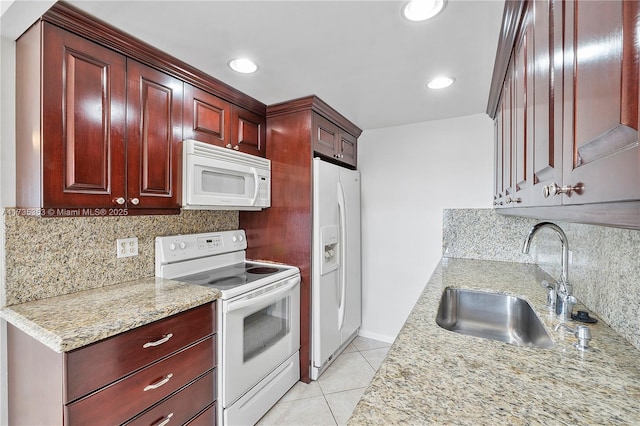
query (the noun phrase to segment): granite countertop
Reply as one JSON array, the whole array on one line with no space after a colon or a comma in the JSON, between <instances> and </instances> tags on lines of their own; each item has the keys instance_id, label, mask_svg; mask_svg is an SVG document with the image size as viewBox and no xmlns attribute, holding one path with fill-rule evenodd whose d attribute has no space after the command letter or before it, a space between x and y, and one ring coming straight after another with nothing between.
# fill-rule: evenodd
<instances>
[{"instance_id":1,"label":"granite countertop","mask_svg":"<svg viewBox=\"0 0 640 426\"><path fill-rule=\"evenodd\" d=\"M160 278L150 277L91 290L87 290L65 295L5 307L0 310L0 317L57 352L66 352L92 343L212 301L220 297L220 292L216 289Z\"/></svg>"},{"instance_id":2,"label":"granite countertop","mask_svg":"<svg viewBox=\"0 0 640 426\"><path fill-rule=\"evenodd\" d=\"M349 425L382 424L460 424L464 425L533 424L640 424L640 352L602 321L590 326L594 336L590 343L593 350L585 352L574 349L575 336L563 331L552 331L557 321L544 305L546 295L539 282L552 279L535 265L515 263L443 258L433 274L384 361L349 420ZM440 328L434 321L443 289L449 286L493 291L523 297L529 302L545 324L554 344L552 349L520 347L500 342L458 334ZM588 310L578 304L574 310Z\"/></svg>"}]
</instances>

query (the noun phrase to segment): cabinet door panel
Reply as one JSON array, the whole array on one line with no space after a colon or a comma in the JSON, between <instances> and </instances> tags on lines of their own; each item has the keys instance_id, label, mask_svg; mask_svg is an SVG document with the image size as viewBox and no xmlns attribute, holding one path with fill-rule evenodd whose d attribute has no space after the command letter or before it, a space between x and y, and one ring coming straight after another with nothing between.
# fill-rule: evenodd
<instances>
[{"instance_id":1,"label":"cabinet door panel","mask_svg":"<svg viewBox=\"0 0 640 426\"><path fill-rule=\"evenodd\" d=\"M232 132L232 145L242 152L259 156L266 157L266 119L256 114L238 107L233 107Z\"/></svg>"},{"instance_id":2,"label":"cabinet door panel","mask_svg":"<svg viewBox=\"0 0 640 426\"><path fill-rule=\"evenodd\" d=\"M132 60L127 62L128 80L128 112L127 116L128 128L127 142L128 166L128 207L151 208L179 208L178 195L179 149L182 138L182 122L183 82Z\"/></svg>"},{"instance_id":3,"label":"cabinet door panel","mask_svg":"<svg viewBox=\"0 0 640 426\"><path fill-rule=\"evenodd\" d=\"M355 167L357 166L357 139L350 134L345 132L340 132L340 161L346 163Z\"/></svg>"},{"instance_id":4,"label":"cabinet door panel","mask_svg":"<svg viewBox=\"0 0 640 426\"><path fill-rule=\"evenodd\" d=\"M638 147L637 121L638 101L638 37L635 30L635 23L638 18L638 2L598 2L584 1L566 1L565 33L568 45L565 49L565 97L573 101L573 107L565 110L564 185L579 186L581 190L566 196L563 202L567 204L631 200L640 198L640 151Z\"/></svg>"},{"instance_id":5,"label":"cabinet door panel","mask_svg":"<svg viewBox=\"0 0 640 426\"><path fill-rule=\"evenodd\" d=\"M513 89L513 132L512 155L513 179L512 183L513 189L512 196L506 201L513 206L516 204L513 200L521 200L527 196L525 194L529 187L527 168L527 154L526 149L528 141L527 102L528 100L527 95L528 85L527 74L529 42L532 34L532 27L525 21L523 33L516 49L514 68Z\"/></svg>"},{"instance_id":6,"label":"cabinet door panel","mask_svg":"<svg viewBox=\"0 0 640 426\"><path fill-rule=\"evenodd\" d=\"M333 158L339 150L339 128L329 121L318 115L313 114L312 131L313 148L315 152Z\"/></svg>"},{"instance_id":7,"label":"cabinet door panel","mask_svg":"<svg viewBox=\"0 0 640 426\"><path fill-rule=\"evenodd\" d=\"M531 69L531 77L527 89L532 102L529 138L528 142L530 149L529 157L532 188L528 196L531 205L561 205L561 197L544 197L543 188L549 184L562 182L562 56L562 33L563 25L562 5L560 1L540 0L531 3L533 20L533 57L529 65Z\"/></svg>"},{"instance_id":8,"label":"cabinet door panel","mask_svg":"<svg viewBox=\"0 0 640 426\"><path fill-rule=\"evenodd\" d=\"M494 180L493 184L494 190L494 206L499 206L501 196L502 170L502 144L503 137L502 130L503 132L502 115L502 102L499 102L494 124Z\"/></svg>"},{"instance_id":9,"label":"cabinet door panel","mask_svg":"<svg viewBox=\"0 0 640 426\"><path fill-rule=\"evenodd\" d=\"M184 122L183 135L184 139L192 139L220 146L224 146L230 143L231 108L231 104L218 98L211 94L195 87L185 83L183 116Z\"/></svg>"},{"instance_id":10,"label":"cabinet door panel","mask_svg":"<svg viewBox=\"0 0 640 426\"><path fill-rule=\"evenodd\" d=\"M121 55L48 24L44 24L43 106L44 168L43 186L44 207L109 207L113 198L124 196L124 146L125 122L124 111L126 87L125 80L125 58Z\"/></svg>"},{"instance_id":11,"label":"cabinet door panel","mask_svg":"<svg viewBox=\"0 0 640 426\"><path fill-rule=\"evenodd\" d=\"M512 93L513 82L510 76L505 84L503 99L503 129L502 162L502 178L501 195L506 196L511 195L513 191L512 185L513 181L512 170L513 172L512 163L513 129L513 123Z\"/></svg>"}]
</instances>

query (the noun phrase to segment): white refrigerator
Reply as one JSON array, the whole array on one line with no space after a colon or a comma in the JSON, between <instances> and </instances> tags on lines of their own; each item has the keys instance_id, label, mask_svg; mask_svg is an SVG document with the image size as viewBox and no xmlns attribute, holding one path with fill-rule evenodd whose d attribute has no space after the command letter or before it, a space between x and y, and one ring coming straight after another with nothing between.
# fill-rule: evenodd
<instances>
[{"instance_id":1,"label":"white refrigerator","mask_svg":"<svg viewBox=\"0 0 640 426\"><path fill-rule=\"evenodd\" d=\"M361 261L360 192L360 173L314 158L313 163L313 232L311 324L311 364L310 373L311 379L316 380L358 333L361 323Z\"/></svg>"}]
</instances>

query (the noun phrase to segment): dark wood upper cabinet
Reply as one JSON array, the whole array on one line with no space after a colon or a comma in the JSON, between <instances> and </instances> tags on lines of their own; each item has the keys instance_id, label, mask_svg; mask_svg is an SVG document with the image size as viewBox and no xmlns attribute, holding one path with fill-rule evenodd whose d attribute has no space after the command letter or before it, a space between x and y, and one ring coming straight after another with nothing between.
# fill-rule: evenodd
<instances>
[{"instance_id":1,"label":"dark wood upper cabinet","mask_svg":"<svg viewBox=\"0 0 640 426\"><path fill-rule=\"evenodd\" d=\"M16 110L17 208L26 214L51 216L106 215L113 209L128 208L121 214L177 214L180 207L181 142L184 138L195 139L260 156L266 156L266 105L178 60L86 14L64 2L58 2L17 40L16 57Z\"/></svg>"},{"instance_id":2,"label":"dark wood upper cabinet","mask_svg":"<svg viewBox=\"0 0 640 426\"><path fill-rule=\"evenodd\" d=\"M502 163L502 158L503 154L502 150L503 138L503 115L502 104L499 104L494 123L494 178L493 187L494 195L493 204L495 208L505 203L501 200L502 196L501 192L502 190L502 176L503 168L496 166Z\"/></svg>"},{"instance_id":3,"label":"dark wood upper cabinet","mask_svg":"<svg viewBox=\"0 0 640 426\"><path fill-rule=\"evenodd\" d=\"M312 134L313 150L317 153L329 157L334 157L339 150L339 143L340 133L339 127L323 117L315 113L313 116L313 136Z\"/></svg>"},{"instance_id":4,"label":"dark wood upper cabinet","mask_svg":"<svg viewBox=\"0 0 640 426\"><path fill-rule=\"evenodd\" d=\"M357 138L353 135L347 132L342 131L340 135L340 148L339 152L341 161L342 161L354 167L354 169L357 165Z\"/></svg>"},{"instance_id":5,"label":"dark wood upper cabinet","mask_svg":"<svg viewBox=\"0 0 640 426\"><path fill-rule=\"evenodd\" d=\"M538 0L506 2L501 33L487 112L496 122L496 177L494 203L497 207L515 207L501 212L532 217L640 228L640 141L638 137L640 30L640 5L636 1Z\"/></svg>"},{"instance_id":6,"label":"dark wood upper cabinet","mask_svg":"<svg viewBox=\"0 0 640 426\"><path fill-rule=\"evenodd\" d=\"M231 136L231 104L213 95L190 84L185 83L183 116L184 120L183 135L184 139L192 139L211 144L221 146L226 146L230 144Z\"/></svg>"},{"instance_id":7,"label":"dark wood upper cabinet","mask_svg":"<svg viewBox=\"0 0 640 426\"><path fill-rule=\"evenodd\" d=\"M564 110L563 185L581 188L569 193L562 202L566 204L636 200L640 199L640 151L638 135L638 58L640 47L638 33L640 29L640 9L637 1L583 1L565 1L564 97L567 103L573 106Z\"/></svg>"},{"instance_id":8,"label":"dark wood upper cabinet","mask_svg":"<svg viewBox=\"0 0 640 426\"><path fill-rule=\"evenodd\" d=\"M182 132L183 82L130 59L127 63L127 78L128 82L127 101L127 206L134 208L180 208L178 185L178 175L181 168L179 163Z\"/></svg>"},{"instance_id":9,"label":"dark wood upper cabinet","mask_svg":"<svg viewBox=\"0 0 640 426\"><path fill-rule=\"evenodd\" d=\"M266 118L257 114L239 107L233 105L232 112L232 124L230 148L246 153L263 157L266 157Z\"/></svg>"},{"instance_id":10,"label":"dark wood upper cabinet","mask_svg":"<svg viewBox=\"0 0 640 426\"><path fill-rule=\"evenodd\" d=\"M527 114L529 109L527 104L526 87L529 82L527 71L530 65L529 60L529 51L531 50L532 26L527 24L520 36L515 52L512 87L512 141L511 145L512 157L512 177L510 191L510 204L517 205L522 203L523 195L529 189L530 177L527 171L527 155L528 129Z\"/></svg>"},{"instance_id":11,"label":"dark wood upper cabinet","mask_svg":"<svg viewBox=\"0 0 640 426\"><path fill-rule=\"evenodd\" d=\"M562 52L562 37L563 25L562 4L556 1L540 0L531 3L529 11L529 27L533 34L529 72L526 90L528 112L527 119L528 127L527 131L528 167L532 186L526 195L527 205L539 206L552 205L561 205L561 197L544 197L544 187L556 182L562 182L562 109L562 67L563 63Z\"/></svg>"},{"instance_id":12,"label":"dark wood upper cabinet","mask_svg":"<svg viewBox=\"0 0 640 426\"><path fill-rule=\"evenodd\" d=\"M314 113L312 119L312 143L314 152L329 160L355 169L357 166L357 137L351 134L347 131L318 113Z\"/></svg>"},{"instance_id":13,"label":"dark wood upper cabinet","mask_svg":"<svg viewBox=\"0 0 640 426\"><path fill-rule=\"evenodd\" d=\"M99 207L112 206L115 198L122 197L125 192L125 141L126 57L49 24L45 23L33 27L17 41L17 140L17 205L21 207L38 208Z\"/></svg>"},{"instance_id":14,"label":"dark wood upper cabinet","mask_svg":"<svg viewBox=\"0 0 640 426\"><path fill-rule=\"evenodd\" d=\"M184 126L183 135L184 139L192 139L211 144L262 157L266 157L266 119L264 115L258 114L225 101L212 94L185 83L184 106Z\"/></svg>"}]
</instances>

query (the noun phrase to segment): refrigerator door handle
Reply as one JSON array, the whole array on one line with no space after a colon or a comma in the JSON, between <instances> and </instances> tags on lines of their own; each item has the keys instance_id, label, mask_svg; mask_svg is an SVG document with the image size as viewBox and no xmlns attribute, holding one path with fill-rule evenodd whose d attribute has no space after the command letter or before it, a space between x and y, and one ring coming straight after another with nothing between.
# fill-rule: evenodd
<instances>
[{"instance_id":1,"label":"refrigerator door handle","mask_svg":"<svg viewBox=\"0 0 640 426\"><path fill-rule=\"evenodd\" d=\"M340 293L340 299L338 307L338 329L342 329L345 320L346 300L346 271L347 265L346 258L347 254L346 245L347 236L346 223L346 203L344 189L341 182L338 182L338 199L339 221L340 254L340 271L339 275Z\"/></svg>"}]
</instances>

